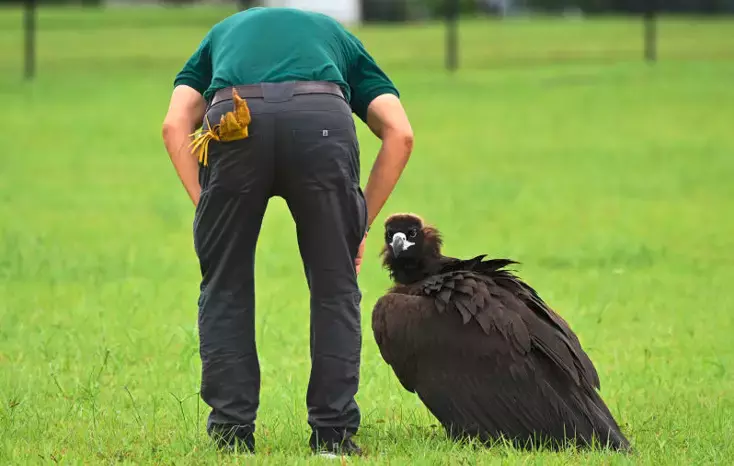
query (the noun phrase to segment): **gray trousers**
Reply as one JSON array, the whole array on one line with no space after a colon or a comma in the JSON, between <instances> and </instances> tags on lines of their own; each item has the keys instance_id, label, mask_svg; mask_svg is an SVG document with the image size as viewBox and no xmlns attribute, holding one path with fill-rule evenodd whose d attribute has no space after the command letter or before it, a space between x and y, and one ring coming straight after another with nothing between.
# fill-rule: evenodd
<instances>
[{"instance_id":1,"label":"gray trousers","mask_svg":"<svg viewBox=\"0 0 734 466\"><path fill-rule=\"evenodd\" d=\"M295 223L298 244L310 293L310 337L311 371L307 392L308 422L314 434L324 438L349 436L358 430L360 413L354 397L358 389L361 345L360 310L361 295L357 281L354 260L366 228L367 214L365 201L360 186L359 148L350 107L341 97L327 94L291 95L291 83L270 85L263 98L246 98L252 117L248 139L229 142L210 141L208 167L200 166L201 198L196 210L194 224L194 243L202 274L198 319L202 368L201 397L211 408L207 426L209 433L235 428L240 436L254 432L260 389L260 373L255 338L254 258L261 222L270 197L279 195L286 201ZM222 114L233 109L232 100L214 104L206 113L211 125L218 123ZM305 306L275 318L289 319L307 312ZM267 308L257 312L273 312Z\"/></svg>"}]
</instances>

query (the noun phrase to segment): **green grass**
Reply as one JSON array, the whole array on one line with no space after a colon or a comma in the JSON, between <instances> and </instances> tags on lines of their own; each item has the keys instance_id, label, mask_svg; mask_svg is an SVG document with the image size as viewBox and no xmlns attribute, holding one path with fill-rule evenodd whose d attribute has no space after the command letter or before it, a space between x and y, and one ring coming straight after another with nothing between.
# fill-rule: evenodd
<instances>
[{"instance_id":1,"label":"green grass","mask_svg":"<svg viewBox=\"0 0 734 466\"><path fill-rule=\"evenodd\" d=\"M728 293L733 279L734 178L734 22L666 18L661 24L660 62L653 67L641 62L639 21L614 18L590 21L535 20L466 22L462 27L462 70L452 77L441 70L443 36L440 27L426 23L408 28L367 28L357 32L400 87L416 133L416 150L401 182L377 222L393 211L417 211L444 232L447 254L507 256L523 262L519 272L571 323L600 371L603 396L639 452L631 458L607 453L523 453L508 449L481 451L448 443L416 397L404 391L380 357L370 330L370 309L390 284L377 259L381 234L370 236L362 275L364 340L360 391L363 425L359 439L369 456L361 461L397 464L730 464L734 462L734 301ZM308 297L289 213L280 199L271 201L257 251L257 333L263 378L256 459L220 456L210 447L203 429L207 408L198 398L200 370L196 328L198 269L191 238L193 212L160 140L160 124L166 110L172 77L211 23L226 15L226 10L184 10L174 13L143 9L96 13L45 9L40 18L38 79L22 83L20 12L0 10L0 140L3 150L0 171L0 464L50 463L249 463L296 464L309 462L305 402L308 373ZM365 180L379 143L359 124Z\"/></svg>"}]
</instances>

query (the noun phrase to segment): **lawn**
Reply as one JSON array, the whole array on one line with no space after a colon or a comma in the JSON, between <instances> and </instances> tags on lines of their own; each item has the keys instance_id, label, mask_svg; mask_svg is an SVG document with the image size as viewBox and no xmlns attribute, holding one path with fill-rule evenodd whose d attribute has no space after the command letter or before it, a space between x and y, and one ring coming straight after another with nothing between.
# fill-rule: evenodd
<instances>
[{"instance_id":1,"label":"lawn","mask_svg":"<svg viewBox=\"0 0 734 466\"><path fill-rule=\"evenodd\" d=\"M369 326L371 306L390 284L377 259L381 234L370 235L362 275L364 340L360 392L363 423L358 439L368 455L360 461L399 464L733 464L734 456L734 299L728 294L734 275L734 130L734 20L664 19L660 26L660 61L652 66L642 61L640 21L613 18L593 21L563 20L466 21L461 27L462 69L452 76L442 70L442 29L437 24L364 28L356 31L400 87L417 136L414 157L378 221L395 211L417 211L445 234L445 253L462 257L483 253L520 260L519 271L573 327L600 372L603 396L638 451L629 457L605 453L524 453L508 449L482 451L449 443L415 396L404 391L380 356ZM22 83L20 12L0 9L0 141L3 149L0 173L0 464L62 463L293 464L312 462L307 445L305 394L309 370L308 295L290 216L281 198L271 200L257 251L257 338L263 374L256 458L221 456L211 447L203 430L208 408L198 399L200 372L196 323L199 273L191 237L193 210L164 150L159 131L175 73L209 27L229 11L184 9L173 12L144 9L104 12L43 10L39 20L38 76L33 83ZM364 181L380 145L359 122Z\"/></svg>"}]
</instances>

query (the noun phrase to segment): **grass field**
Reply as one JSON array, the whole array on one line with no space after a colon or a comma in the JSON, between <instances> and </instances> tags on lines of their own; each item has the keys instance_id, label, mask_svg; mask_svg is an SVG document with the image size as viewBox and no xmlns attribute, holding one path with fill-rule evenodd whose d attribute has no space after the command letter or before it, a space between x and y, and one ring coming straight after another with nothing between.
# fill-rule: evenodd
<instances>
[{"instance_id":1,"label":"grass field","mask_svg":"<svg viewBox=\"0 0 734 466\"><path fill-rule=\"evenodd\" d=\"M405 392L381 359L370 329L370 309L390 283L377 260L381 234L370 236L362 275L364 340L359 402L364 415L359 441L368 454L362 461L398 464L734 464L734 299L728 294L734 275L734 130L734 21L667 19L661 23L660 62L652 67L641 60L639 20L564 21L546 20L468 21L462 25L462 70L452 77L442 71L442 29L436 25L368 28L357 31L400 88L416 133L415 153L400 184L377 222L393 211L417 211L444 232L447 254L508 256L522 262L519 272L571 323L600 371L603 395L638 451L631 458L605 453L522 453L511 450L480 451L447 442L417 398ZM208 28L225 10L183 10L171 13L144 9L109 12L43 11L40 20L38 79L22 83L20 12L0 9L0 139L3 150L0 172L0 464L67 463L314 463L307 448L305 393L308 374L308 297L289 213L280 199L271 201L257 251L257 333L263 380L256 458L219 456L209 445L203 427L208 408L198 399L200 370L196 323L199 272L190 235L193 211L164 150L159 133L174 74ZM359 124L365 180L379 145Z\"/></svg>"}]
</instances>

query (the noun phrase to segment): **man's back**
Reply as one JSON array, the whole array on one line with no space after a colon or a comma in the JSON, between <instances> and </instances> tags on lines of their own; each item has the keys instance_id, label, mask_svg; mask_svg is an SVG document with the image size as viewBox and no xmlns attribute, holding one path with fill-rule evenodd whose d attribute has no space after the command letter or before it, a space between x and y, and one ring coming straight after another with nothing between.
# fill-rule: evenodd
<instances>
[{"instance_id":1,"label":"man's back","mask_svg":"<svg viewBox=\"0 0 734 466\"><path fill-rule=\"evenodd\" d=\"M345 72L343 58L348 37L338 23L325 15L293 9L271 8L256 8L241 12L223 20L212 29L214 50L213 60L215 77L226 80L231 77L235 82L221 83L228 85L296 79L319 80L314 74L322 74L330 78L341 78ZM313 63L318 63L328 69L314 70ZM227 44L221 48L218 44Z\"/></svg>"},{"instance_id":2,"label":"man's back","mask_svg":"<svg viewBox=\"0 0 734 466\"><path fill-rule=\"evenodd\" d=\"M359 95L353 102L352 93L364 93L363 83L369 88L368 94L376 87L382 92L387 88L393 88L392 84L367 53L359 40L334 19L322 14L287 8L268 8L256 7L233 15L221 21L211 29L194 54L177 77L176 84L186 84L198 90L208 101L216 90L230 86L251 84L263 82L306 81L328 81L340 85L348 101L352 102L355 113L362 119L367 109L359 101L368 100L372 97ZM387 90L397 95L394 89Z\"/></svg>"}]
</instances>

